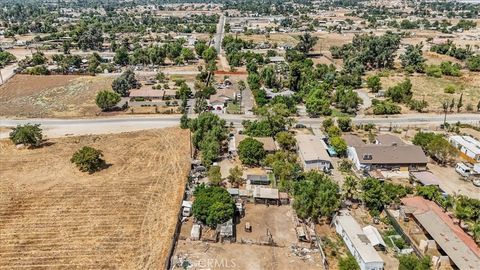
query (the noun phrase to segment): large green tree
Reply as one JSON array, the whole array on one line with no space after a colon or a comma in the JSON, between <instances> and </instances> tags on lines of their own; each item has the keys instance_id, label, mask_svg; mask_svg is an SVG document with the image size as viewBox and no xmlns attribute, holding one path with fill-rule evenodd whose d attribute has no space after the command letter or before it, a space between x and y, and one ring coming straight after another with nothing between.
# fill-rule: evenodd
<instances>
[{"instance_id":1,"label":"large green tree","mask_svg":"<svg viewBox=\"0 0 480 270\"><path fill-rule=\"evenodd\" d=\"M121 98L119 94L107 90L103 90L103 91L98 92L95 100L98 107L105 111L111 110L120 102Z\"/></svg>"},{"instance_id":2,"label":"large green tree","mask_svg":"<svg viewBox=\"0 0 480 270\"><path fill-rule=\"evenodd\" d=\"M315 171L311 171L305 174L305 179L296 183L294 187L294 202L293 206L298 216L303 219L312 218L315 223L319 218L324 217L330 218L338 209L340 206L340 197L338 185L334 182L325 174Z\"/></svg>"},{"instance_id":3,"label":"large green tree","mask_svg":"<svg viewBox=\"0 0 480 270\"><path fill-rule=\"evenodd\" d=\"M130 90L136 88L140 87L140 84L135 77L135 73L131 69L127 69L121 76L115 79L112 83L112 88L115 92L124 97L128 96Z\"/></svg>"},{"instance_id":4,"label":"large green tree","mask_svg":"<svg viewBox=\"0 0 480 270\"><path fill-rule=\"evenodd\" d=\"M229 193L223 188L215 186L208 187L202 184L195 189L194 193L195 199L193 203L192 210L194 217L198 220L209 226L214 227L219 224L226 222L233 217L235 209L235 205L233 200Z\"/></svg>"},{"instance_id":5,"label":"large green tree","mask_svg":"<svg viewBox=\"0 0 480 270\"><path fill-rule=\"evenodd\" d=\"M238 146L238 151L239 157L243 164L248 165L259 165L261 161L265 158L266 153L263 147L263 143L259 142L260 141L253 139L255 138L248 137L241 141Z\"/></svg>"}]
</instances>

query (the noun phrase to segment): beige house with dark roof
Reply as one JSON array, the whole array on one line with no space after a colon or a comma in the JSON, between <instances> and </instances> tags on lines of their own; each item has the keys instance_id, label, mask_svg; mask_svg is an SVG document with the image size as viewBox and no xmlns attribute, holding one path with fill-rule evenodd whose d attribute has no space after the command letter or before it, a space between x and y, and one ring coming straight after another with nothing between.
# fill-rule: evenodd
<instances>
[{"instance_id":1,"label":"beige house with dark roof","mask_svg":"<svg viewBox=\"0 0 480 270\"><path fill-rule=\"evenodd\" d=\"M425 170L428 162L428 159L420 146L406 144L401 140L399 138L392 135L378 136L375 144L361 144L359 140L352 137L348 138L347 142L348 148L347 152L350 160L352 160L357 170L377 170L375 169L391 170L410 171Z\"/></svg>"}]
</instances>

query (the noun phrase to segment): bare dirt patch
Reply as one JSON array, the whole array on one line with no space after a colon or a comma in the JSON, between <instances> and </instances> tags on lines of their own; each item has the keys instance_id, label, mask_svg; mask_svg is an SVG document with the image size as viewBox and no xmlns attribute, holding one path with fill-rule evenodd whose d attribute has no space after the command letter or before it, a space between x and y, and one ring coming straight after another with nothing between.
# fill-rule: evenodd
<instances>
[{"instance_id":1,"label":"bare dirt patch","mask_svg":"<svg viewBox=\"0 0 480 270\"><path fill-rule=\"evenodd\" d=\"M105 89L111 89L112 77L100 76L93 77L89 76L61 75L40 76L22 75L16 75L5 84L0 87L0 116L37 117L71 117L92 116L96 114L99 110L95 103L95 97L97 92Z\"/></svg>"},{"instance_id":2,"label":"bare dirt patch","mask_svg":"<svg viewBox=\"0 0 480 270\"><path fill-rule=\"evenodd\" d=\"M42 269L89 269L98 268L121 269L163 269L172 240L179 207L183 194L189 167L189 155L188 132L175 128L100 136L84 136L50 140L50 145L42 148L17 150L8 140L0 141L0 251L0 268L10 269L19 268ZM107 169L91 175L79 172L69 160L73 152L86 144L102 150L109 165Z\"/></svg>"}]
</instances>

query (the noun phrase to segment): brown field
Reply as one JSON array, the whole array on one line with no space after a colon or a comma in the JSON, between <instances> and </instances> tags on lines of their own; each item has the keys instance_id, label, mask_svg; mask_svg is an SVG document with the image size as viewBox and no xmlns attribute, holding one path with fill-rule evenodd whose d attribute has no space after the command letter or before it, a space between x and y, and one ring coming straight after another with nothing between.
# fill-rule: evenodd
<instances>
[{"instance_id":1,"label":"brown field","mask_svg":"<svg viewBox=\"0 0 480 270\"><path fill-rule=\"evenodd\" d=\"M43 148L19 150L8 141L0 141L0 246L0 269L162 269L172 242L179 206L182 199L190 162L189 155L188 132L176 128L164 129L115 135L74 137L50 140ZM109 167L92 175L80 172L69 160L74 151L85 145L92 146L102 150Z\"/></svg>"},{"instance_id":2,"label":"brown field","mask_svg":"<svg viewBox=\"0 0 480 270\"><path fill-rule=\"evenodd\" d=\"M454 77L444 76L440 78L429 77L425 75L416 75L410 76L412 87L413 95L415 99L425 99L429 104L429 110L432 112L442 112L442 102L445 100L451 101L453 97L457 103L462 92L463 94L463 106L462 111L466 111L467 104L471 104L475 108L480 99L480 77L477 73L462 71L463 75L460 77ZM381 80L383 89L386 89L402 81L406 77L403 75L392 75L394 76L384 77ZM450 85L454 86L457 91L453 94L444 93L444 88Z\"/></svg>"},{"instance_id":3,"label":"brown field","mask_svg":"<svg viewBox=\"0 0 480 270\"><path fill-rule=\"evenodd\" d=\"M0 87L0 116L37 117L71 117L92 116L99 112L99 110L95 103L95 96L98 91L111 88L112 77L96 76L56 75L44 76L16 75L5 84Z\"/></svg>"}]
</instances>

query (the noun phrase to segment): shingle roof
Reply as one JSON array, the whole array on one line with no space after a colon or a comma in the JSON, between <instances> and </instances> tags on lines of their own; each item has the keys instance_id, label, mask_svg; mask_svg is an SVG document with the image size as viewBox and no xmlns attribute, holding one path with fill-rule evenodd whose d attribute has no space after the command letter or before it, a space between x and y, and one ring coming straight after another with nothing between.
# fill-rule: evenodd
<instances>
[{"instance_id":1,"label":"shingle roof","mask_svg":"<svg viewBox=\"0 0 480 270\"><path fill-rule=\"evenodd\" d=\"M389 146L396 144L399 145L405 145L405 142L403 141L398 137L393 135L387 134L381 134L376 137L377 142L382 145Z\"/></svg>"},{"instance_id":2,"label":"shingle roof","mask_svg":"<svg viewBox=\"0 0 480 270\"><path fill-rule=\"evenodd\" d=\"M344 139L348 146L361 146L365 145L365 144L361 138L355 135L347 134L345 134L341 136Z\"/></svg>"},{"instance_id":3,"label":"shingle roof","mask_svg":"<svg viewBox=\"0 0 480 270\"><path fill-rule=\"evenodd\" d=\"M263 145L264 150L271 152L276 151L277 149L275 142L272 137L250 137L252 138L264 144ZM239 149L238 148L239 143L249 136L244 135L240 134L236 134L234 138L235 142L235 149Z\"/></svg>"},{"instance_id":4,"label":"shingle roof","mask_svg":"<svg viewBox=\"0 0 480 270\"><path fill-rule=\"evenodd\" d=\"M413 145L400 145L394 146L372 145L361 146L355 147L356 152L360 163L365 164L425 164L429 161L420 146Z\"/></svg>"}]
</instances>

